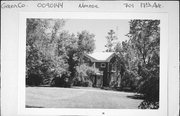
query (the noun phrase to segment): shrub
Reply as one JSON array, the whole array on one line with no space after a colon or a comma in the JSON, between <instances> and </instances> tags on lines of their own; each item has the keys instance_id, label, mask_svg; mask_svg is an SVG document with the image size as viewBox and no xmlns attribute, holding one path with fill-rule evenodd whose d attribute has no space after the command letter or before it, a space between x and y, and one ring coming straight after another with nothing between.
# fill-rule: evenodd
<instances>
[{"instance_id":1,"label":"shrub","mask_svg":"<svg viewBox=\"0 0 180 116\"><path fill-rule=\"evenodd\" d=\"M74 81L73 85L76 86L90 87L92 87L93 84L91 80L87 80L81 81L77 79L79 78L75 78Z\"/></svg>"},{"instance_id":2,"label":"shrub","mask_svg":"<svg viewBox=\"0 0 180 116\"><path fill-rule=\"evenodd\" d=\"M71 85L70 80L69 82L69 77L68 73L64 73L64 74L61 75L63 76L57 76L54 78L52 80L50 84L51 86L56 87L70 87Z\"/></svg>"},{"instance_id":3,"label":"shrub","mask_svg":"<svg viewBox=\"0 0 180 116\"><path fill-rule=\"evenodd\" d=\"M93 83L91 82L93 81L87 80L83 82L81 82L81 83L83 87L92 87Z\"/></svg>"},{"instance_id":4,"label":"shrub","mask_svg":"<svg viewBox=\"0 0 180 116\"><path fill-rule=\"evenodd\" d=\"M147 79L146 81L141 84L140 83L139 91L137 92L144 94L146 99L152 101L159 101L159 80L156 78L150 77L152 78Z\"/></svg>"},{"instance_id":5,"label":"shrub","mask_svg":"<svg viewBox=\"0 0 180 116\"><path fill-rule=\"evenodd\" d=\"M159 108L159 70L158 68L154 69L151 68L150 70L146 69L142 70L142 73L146 74L146 78L141 80L139 85L138 92L143 94L145 98L145 99L139 106L139 108L144 109L155 109Z\"/></svg>"},{"instance_id":6,"label":"shrub","mask_svg":"<svg viewBox=\"0 0 180 116\"><path fill-rule=\"evenodd\" d=\"M137 89L138 77L140 77L136 74L137 73L129 70L128 70L126 71L125 71L121 81L121 89L125 91L127 90L130 91L136 91Z\"/></svg>"},{"instance_id":7,"label":"shrub","mask_svg":"<svg viewBox=\"0 0 180 116\"><path fill-rule=\"evenodd\" d=\"M142 78L139 82L138 92L144 94L144 96L145 96L147 100L154 101L159 101L159 69L157 68L151 68L148 70L147 68L143 68L141 71Z\"/></svg>"},{"instance_id":8,"label":"shrub","mask_svg":"<svg viewBox=\"0 0 180 116\"><path fill-rule=\"evenodd\" d=\"M159 102L157 102L153 101L155 102L151 101L145 100L142 102L141 103L138 107L140 109L158 109L159 107Z\"/></svg>"},{"instance_id":9,"label":"shrub","mask_svg":"<svg viewBox=\"0 0 180 116\"><path fill-rule=\"evenodd\" d=\"M75 79L74 80L74 84L72 85L78 86L91 87L93 85L92 81L93 75L95 75L99 70L96 68L85 65L87 64L83 64L81 65L76 67L77 73L77 75Z\"/></svg>"},{"instance_id":10,"label":"shrub","mask_svg":"<svg viewBox=\"0 0 180 116\"><path fill-rule=\"evenodd\" d=\"M41 85L43 81L43 77L41 75L37 74L31 74L27 77L29 78L26 78L26 85L32 86L36 86Z\"/></svg>"},{"instance_id":11,"label":"shrub","mask_svg":"<svg viewBox=\"0 0 180 116\"><path fill-rule=\"evenodd\" d=\"M116 88L118 86L118 82L116 81L111 81L110 84L111 89L112 88Z\"/></svg>"}]
</instances>

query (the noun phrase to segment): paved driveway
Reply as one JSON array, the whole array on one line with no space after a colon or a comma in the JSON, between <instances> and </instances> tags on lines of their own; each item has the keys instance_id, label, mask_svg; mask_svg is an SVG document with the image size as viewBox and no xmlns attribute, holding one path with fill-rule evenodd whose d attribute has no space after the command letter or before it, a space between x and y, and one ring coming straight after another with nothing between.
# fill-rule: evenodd
<instances>
[{"instance_id":1,"label":"paved driveway","mask_svg":"<svg viewBox=\"0 0 180 116\"><path fill-rule=\"evenodd\" d=\"M134 99L130 98L136 94L132 93L122 92L115 91L103 90L99 89L87 88L65 88L45 87L27 87L26 90L26 106L29 107L37 107L42 108L40 107L51 108L99 108L118 109L137 109L142 100L136 99Z\"/></svg>"}]
</instances>

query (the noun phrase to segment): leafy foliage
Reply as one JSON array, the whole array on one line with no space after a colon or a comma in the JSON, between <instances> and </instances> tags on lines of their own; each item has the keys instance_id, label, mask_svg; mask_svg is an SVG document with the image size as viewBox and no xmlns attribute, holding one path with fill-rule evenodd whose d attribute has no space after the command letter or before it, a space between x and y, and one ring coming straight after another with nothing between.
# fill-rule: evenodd
<instances>
[{"instance_id":1,"label":"leafy foliage","mask_svg":"<svg viewBox=\"0 0 180 116\"><path fill-rule=\"evenodd\" d=\"M119 57L118 62L123 65L121 73L122 79L121 87L125 87L128 86L145 96L145 101L138 107L141 108L157 108L158 106L159 105L152 107L147 105L157 104L159 100L159 55L160 47L159 49L160 41L160 26L159 28L160 21L158 20L132 20L128 23L130 23L130 31L127 35L129 38L129 40L124 41L121 43L117 43L115 47L115 50L118 56Z\"/></svg>"},{"instance_id":2,"label":"leafy foliage","mask_svg":"<svg viewBox=\"0 0 180 116\"><path fill-rule=\"evenodd\" d=\"M121 87L124 87L121 89L125 88L123 89L128 88L129 88L131 92L132 91L137 91L138 83L139 79L138 81L138 76L136 72L130 70L126 70L128 71L125 71L121 81L123 81L121 83Z\"/></svg>"},{"instance_id":3,"label":"leafy foliage","mask_svg":"<svg viewBox=\"0 0 180 116\"><path fill-rule=\"evenodd\" d=\"M28 81L32 81L33 76L34 77L38 78L39 76L39 83L36 83L36 85L42 84L46 84L50 81L47 81L54 75L51 75L52 73L56 75L56 74L60 74L65 71L68 66L67 65L64 61L61 56L57 56L56 54L57 38L62 26L64 25L64 21L62 20L42 19L27 19L27 27L26 32L27 30L26 45L26 69L27 81L30 85L34 82L30 82Z\"/></svg>"},{"instance_id":4,"label":"leafy foliage","mask_svg":"<svg viewBox=\"0 0 180 116\"><path fill-rule=\"evenodd\" d=\"M55 87L70 87L71 85L70 81L69 80L69 73L65 72L67 73L62 74L61 76L57 76L52 79L50 83L50 86Z\"/></svg>"},{"instance_id":5,"label":"leafy foliage","mask_svg":"<svg viewBox=\"0 0 180 116\"><path fill-rule=\"evenodd\" d=\"M93 80L94 75L98 73L100 71L96 68L92 67L85 65L87 64L83 64L81 65L76 67L77 73L77 77L75 79L75 85L82 86L92 86Z\"/></svg>"},{"instance_id":6,"label":"leafy foliage","mask_svg":"<svg viewBox=\"0 0 180 116\"><path fill-rule=\"evenodd\" d=\"M54 86L60 86L68 80L68 84L72 85L73 83L73 79L75 78L76 70L76 66L80 65L80 59L83 59L83 55L84 53L88 53L93 51L95 47L94 40L94 34L90 34L89 32L85 31L78 33L76 37L75 34L71 34L68 32L63 30L63 26L65 25L65 21L61 19L27 19L27 26L26 31L27 35L26 40L27 40L26 45L26 79L27 85L35 85L35 86L43 84L50 84Z\"/></svg>"},{"instance_id":7,"label":"leafy foliage","mask_svg":"<svg viewBox=\"0 0 180 116\"><path fill-rule=\"evenodd\" d=\"M148 100L144 100L138 107L140 109L158 109L159 107L159 102L153 102Z\"/></svg>"}]
</instances>

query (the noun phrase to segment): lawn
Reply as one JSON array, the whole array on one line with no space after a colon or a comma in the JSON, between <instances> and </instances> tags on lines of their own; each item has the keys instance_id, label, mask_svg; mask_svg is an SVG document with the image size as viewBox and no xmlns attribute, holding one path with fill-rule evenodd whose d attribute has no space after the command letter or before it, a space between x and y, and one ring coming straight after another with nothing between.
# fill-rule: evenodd
<instances>
[{"instance_id":1,"label":"lawn","mask_svg":"<svg viewBox=\"0 0 180 116\"><path fill-rule=\"evenodd\" d=\"M114 91L97 89L93 88L65 88L47 87L27 87L26 90L26 107L31 108L29 107L38 108L99 108L118 109L137 109L139 104L144 100L141 99L135 99L132 97L136 94L135 93L123 92Z\"/></svg>"}]
</instances>

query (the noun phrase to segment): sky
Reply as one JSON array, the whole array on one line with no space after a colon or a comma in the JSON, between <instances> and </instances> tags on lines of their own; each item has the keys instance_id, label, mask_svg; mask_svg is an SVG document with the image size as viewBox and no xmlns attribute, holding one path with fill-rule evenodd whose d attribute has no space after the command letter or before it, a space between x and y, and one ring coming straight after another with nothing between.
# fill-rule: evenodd
<instances>
[{"instance_id":1,"label":"sky","mask_svg":"<svg viewBox=\"0 0 180 116\"><path fill-rule=\"evenodd\" d=\"M107 43L106 36L108 35L107 33L112 29L116 32L116 36L118 36L118 40L116 41L123 41L129 39L127 38L129 37L125 36L129 31L129 20L115 20L109 19L111 20L101 19L68 19L65 24L64 29L64 30L68 30L71 33L75 33L73 34L77 35L77 32L82 32L80 31L86 30L90 33L93 33L95 36L95 43L96 47L94 51L95 52L101 52L106 50L105 45Z\"/></svg>"}]
</instances>

